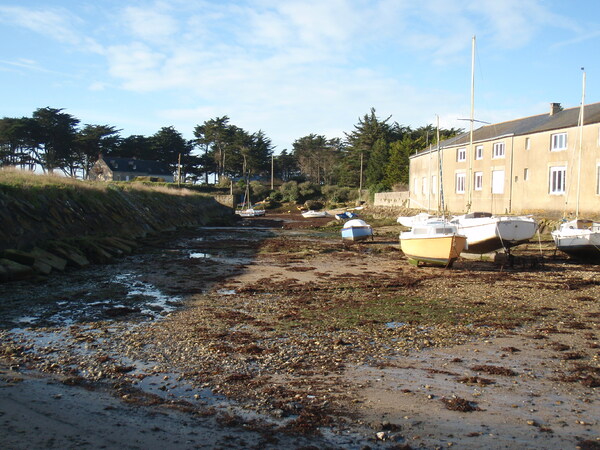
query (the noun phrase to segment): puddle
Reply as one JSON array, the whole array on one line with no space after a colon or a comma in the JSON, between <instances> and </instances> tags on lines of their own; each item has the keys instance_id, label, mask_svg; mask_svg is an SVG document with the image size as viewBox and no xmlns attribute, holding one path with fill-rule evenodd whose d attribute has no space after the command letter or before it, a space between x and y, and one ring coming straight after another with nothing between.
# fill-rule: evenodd
<instances>
[{"instance_id":1,"label":"puddle","mask_svg":"<svg viewBox=\"0 0 600 450\"><path fill-rule=\"evenodd\" d=\"M207 253L195 252L193 252L189 254L189 257L193 259L208 259L212 257L212 255Z\"/></svg>"},{"instance_id":2,"label":"puddle","mask_svg":"<svg viewBox=\"0 0 600 450\"><path fill-rule=\"evenodd\" d=\"M217 293L221 295L235 295L236 293L236 291L232 289L221 289L217 290Z\"/></svg>"},{"instance_id":3,"label":"puddle","mask_svg":"<svg viewBox=\"0 0 600 450\"><path fill-rule=\"evenodd\" d=\"M385 324L386 327L390 329L394 329L401 328L407 326L407 324L402 322L389 322Z\"/></svg>"}]
</instances>

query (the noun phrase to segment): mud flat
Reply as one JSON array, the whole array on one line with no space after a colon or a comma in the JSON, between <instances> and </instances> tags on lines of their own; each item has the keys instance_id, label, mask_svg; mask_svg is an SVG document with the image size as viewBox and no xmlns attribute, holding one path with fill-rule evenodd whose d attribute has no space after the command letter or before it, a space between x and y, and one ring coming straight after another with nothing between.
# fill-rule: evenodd
<instances>
[{"instance_id":1,"label":"mud flat","mask_svg":"<svg viewBox=\"0 0 600 450\"><path fill-rule=\"evenodd\" d=\"M375 241L351 246L341 242L337 232L314 227L327 221L307 221L291 214L257 221L247 220L241 230L203 228L146 242L133 254L118 262L66 274L43 283L20 282L2 286L0 353L3 365L0 404L0 421L5 429L0 444L10 448L63 448L71 446L145 448L245 447L394 448L599 448L600 277L596 268L552 258L549 250L536 268L503 269L487 261L459 260L453 270L409 266L398 247L396 229L376 230ZM538 246L521 250L530 255Z\"/></svg>"}]
</instances>

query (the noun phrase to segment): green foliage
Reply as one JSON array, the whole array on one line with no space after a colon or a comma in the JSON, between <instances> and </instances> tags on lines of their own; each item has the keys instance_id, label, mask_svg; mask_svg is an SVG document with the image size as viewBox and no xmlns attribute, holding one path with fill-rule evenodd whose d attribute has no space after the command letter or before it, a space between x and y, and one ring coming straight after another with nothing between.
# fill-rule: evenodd
<instances>
[{"instance_id":1,"label":"green foliage","mask_svg":"<svg viewBox=\"0 0 600 450\"><path fill-rule=\"evenodd\" d=\"M252 195L252 199L256 201L260 201L266 199L270 192L270 188L266 187L261 183L257 181L250 181L250 187Z\"/></svg>"},{"instance_id":2,"label":"green foliage","mask_svg":"<svg viewBox=\"0 0 600 450\"><path fill-rule=\"evenodd\" d=\"M333 203L344 203L356 200L358 197L358 190L347 187L341 187L333 185L329 185L321 187L321 192L328 202Z\"/></svg>"},{"instance_id":3,"label":"green foliage","mask_svg":"<svg viewBox=\"0 0 600 450\"><path fill-rule=\"evenodd\" d=\"M279 189L282 196L281 201L286 202L291 202L296 203L300 200L300 195L297 181L291 181L282 184Z\"/></svg>"},{"instance_id":4,"label":"green foliage","mask_svg":"<svg viewBox=\"0 0 600 450\"><path fill-rule=\"evenodd\" d=\"M305 201L310 199L314 199L320 196L321 194L320 186L308 181L298 184L299 198L300 201Z\"/></svg>"}]
</instances>

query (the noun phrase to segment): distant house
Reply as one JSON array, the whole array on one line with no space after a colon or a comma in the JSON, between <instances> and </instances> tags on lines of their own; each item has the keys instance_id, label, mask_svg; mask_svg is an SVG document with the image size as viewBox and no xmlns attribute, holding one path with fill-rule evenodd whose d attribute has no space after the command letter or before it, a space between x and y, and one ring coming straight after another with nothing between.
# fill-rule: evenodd
<instances>
[{"instance_id":1,"label":"distant house","mask_svg":"<svg viewBox=\"0 0 600 450\"><path fill-rule=\"evenodd\" d=\"M441 142L439 152L434 145L410 157L410 206L417 208L436 209L440 200L439 163L443 168L443 194L446 208L451 212L478 211L487 211L495 213L516 213L541 212L557 215L574 210L578 186L580 186L579 203L582 214L595 215L599 213L600 189L600 103L585 105L584 124L582 129L578 126L580 107L562 110L559 104L552 103L549 113L488 125L474 130L472 144L468 132ZM579 165L579 150L581 144L581 165Z\"/></svg>"},{"instance_id":2,"label":"distant house","mask_svg":"<svg viewBox=\"0 0 600 450\"><path fill-rule=\"evenodd\" d=\"M90 180L103 181L130 181L138 177L149 177L159 179L166 182L174 182L174 177L173 173L166 164L161 162L128 158L104 156L100 156L97 162L94 164L89 173Z\"/></svg>"}]
</instances>

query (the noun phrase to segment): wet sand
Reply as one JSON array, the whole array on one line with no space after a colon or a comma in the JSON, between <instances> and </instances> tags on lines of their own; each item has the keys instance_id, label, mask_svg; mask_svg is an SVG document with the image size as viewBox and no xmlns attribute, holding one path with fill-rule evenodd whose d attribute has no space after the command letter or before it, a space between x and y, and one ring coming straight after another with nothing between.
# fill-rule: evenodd
<instances>
[{"instance_id":1,"label":"wet sand","mask_svg":"<svg viewBox=\"0 0 600 450\"><path fill-rule=\"evenodd\" d=\"M41 323L15 331L10 321L25 316L24 297L10 287L1 338L0 422L4 431L0 443L5 448L179 448L226 447L299 448L311 445L320 448L394 447L399 448L593 448L600 444L599 368L600 276L595 268L545 256L542 267L507 270L486 261L459 260L453 270L410 266L400 253L394 226L378 230L374 241L361 244L343 244L335 234L314 227L328 222L284 215L260 221L245 220L247 232L260 224L273 227L258 238L241 241L225 237L219 244L192 233L183 240L156 242L135 258L97 270L98 281L109 276L103 270L130 273L133 281L152 285L175 301L150 321L136 302L111 284L103 295L121 295L122 311L111 305L113 317L80 315L75 323L59 325L48 312ZM42 292L41 286L22 284L19 292ZM56 300L68 301L57 286L50 286ZM85 276L80 272L55 282L68 287L68 279ZM534 243L521 252L535 255ZM195 257L180 258L182 251L196 253ZM229 252L220 264L217 256ZM124 315L115 319L115 308Z\"/></svg>"}]
</instances>

